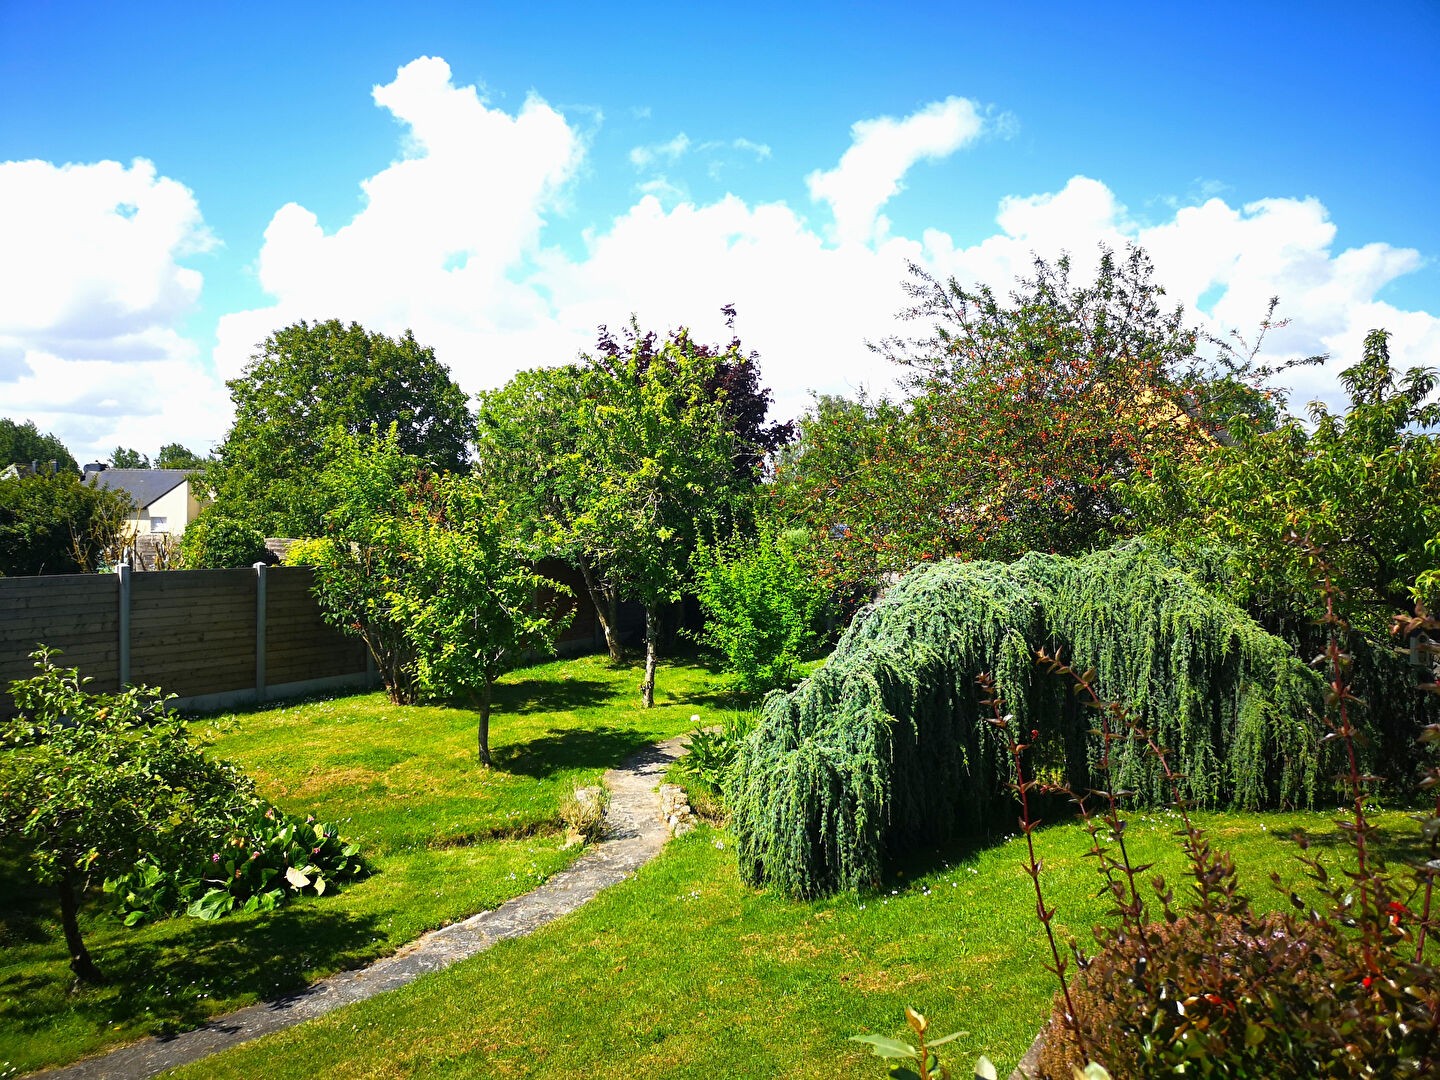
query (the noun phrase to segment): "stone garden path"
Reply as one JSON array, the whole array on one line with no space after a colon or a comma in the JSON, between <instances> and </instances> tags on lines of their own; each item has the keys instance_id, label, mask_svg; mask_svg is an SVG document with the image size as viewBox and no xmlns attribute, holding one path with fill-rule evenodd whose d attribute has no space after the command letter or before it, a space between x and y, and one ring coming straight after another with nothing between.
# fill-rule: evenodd
<instances>
[{"instance_id":1,"label":"stone garden path","mask_svg":"<svg viewBox=\"0 0 1440 1080\"><path fill-rule=\"evenodd\" d=\"M611 797L606 815L607 835L569 868L552 876L541 886L496 908L424 935L415 942L365 968L335 974L283 999L264 1002L215 1018L200 1028L168 1038L150 1038L71 1065L31 1075L36 1080L141 1080L236 1045L328 1013L343 1006L406 985L421 976L477 954L502 940L523 936L584 904L604 888L623 881L662 850L669 834L655 789L669 764L683 753L682 736L647 747L604 776Z\"/></svg>"}]
</instances>

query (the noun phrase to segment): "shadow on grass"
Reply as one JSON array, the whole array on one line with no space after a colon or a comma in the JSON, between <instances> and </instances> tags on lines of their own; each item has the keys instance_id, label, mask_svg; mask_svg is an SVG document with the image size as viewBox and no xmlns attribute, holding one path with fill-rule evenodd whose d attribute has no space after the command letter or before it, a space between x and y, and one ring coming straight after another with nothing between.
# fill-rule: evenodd
<instances>
[{"instance_id":1,"label":"shadow on grass","mask_svg":"<svg viewBox=\"0 0 1440 1080\"><path fill-rule=\"evenodd\" d=\"M249 997L272 999L299 990L307 984L306 970L356 968L374 957L373 942L380 936L378 917L347 915L314 903L297 903L265 919L206 922L182 917L170 920L149 932L89 935L92 955L108 982L100 987L84 987L72 992L63 942L55 940L52 961L16 969L0 980L0 1022L13 1031L41 1033L55 1024L58 1005L93 1029L139 1024L138 1030L162 1034L196 1028L214 1012L213 1002Z\"/></svg>"},{"instance_id":2,"label":"shadow on grass","mask_svg":"<svg viewBox=\"0 0 1440 1080\"><path fill-rule=\"evenodd\" d=\"M614 687L600 680L569 678L561 680L527 679L495 685L493 705L496 711L520 714L543 712L567 712L604 705L615 695Z\"/></svg>"},{"instance_id":3,"label":"shadow on grass","mask_svg":"<svg viewBox=\"0 0 1440 1080\"><path fill-rule=\"evenodd\" d=\"M544 735L531 738L522 743L501 747L493 751L496 767L504 772L540 779L565 769L614 768L650 741L643 733L611 727L578 729L549 728Z\"/></svg>"},{"instance_id":4,"label":"shadow on grass","mask_svg":"<svg viewBox=\"0 0 1440 1080\"><path fill-rule=\"evenodd\" d=\"M15 946L40 943L51 937L59 919L58 907L47 916L46 907L53 900L54 890L38 884L26 866L23 856L11 845L0 846L0 944L5 949Z\"/></svg>"},{"instance_id":5,"label":"shadow on grass","mask_svg":"<svg viewBox=\"0 0 1440 1080\"><path fill-rule=\"evenodd\" d=\"M1389 871L1403 871L1406 866L1423 864L1430 858L1428 845L1416 825L1406 829L1384 828L1373 833L1367 841L1367 849L1372 859L1377 855ZM1312 855L1324 855L1327 869L1335 870L1337 866L1331 856L1339 855L1344 866L1353 864L1355 857L1355 842L1352 834L1333 825L1312 830L1301 829L1277 834L1281 839L1290 840L1297 834L1305 840ZM1342 810L1334 815L1334 820L1346 820L1347 815ZM1293 846L1296 855L1306 854L1297 842Z\"/></svg>"}]
</instances>

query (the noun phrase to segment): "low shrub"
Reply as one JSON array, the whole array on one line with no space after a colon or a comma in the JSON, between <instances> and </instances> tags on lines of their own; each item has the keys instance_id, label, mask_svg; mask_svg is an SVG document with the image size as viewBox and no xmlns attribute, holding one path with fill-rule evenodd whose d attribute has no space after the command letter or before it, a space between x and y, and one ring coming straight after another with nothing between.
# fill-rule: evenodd
<instances>
[{"instance_id":1,"label":"low shrub","mask_svg":"<svg viewBox=\"0 0 1440 1080\"><path fill-rule=\"evenodd\" d=\"M300 822L276 808L256 804L209 844L195 845L184 864L167 873L153 857L139 860L130 872L106 880L104 890L113 895L125 925L133 926L183 910L189 915L210 920L238 911L274 910L298 894L322 895L334 885L364 876L370 869L356 845L342 840L335 828L309 817Z\"/></svg>"},{"instance_id":2,"label":"low shrub","mask_svg":"<svg viewBox=\"0 0 1440 1080\"><path fill-rule=\"evenodd\" d=\"M752 711L741 711L729 715L718 728L698 728L687 736L687 754L676 762L676 768L681 777L691 784L722 797L732 782L732 771L739 754L740 744L758 723L759 713Z\"/></svg>"},{"instance_id":3,"label":"low shrub","mask_svg":"<svg viewBox=\"0 0 1440 1080\"><path fill-rule=\"evenodd\" d=\"M800 559L801 532L779 532L771 525L763 525L755 538L736 537L710 545L700 543L695 554L696 597L707 619L698 640L718 651L724 658L728 682L734 691L747 695L788 687L796 678L798 666L819 641L818 629L830 598L829 590Z\"/></svg>"},{"instance_id":4,"label":"low shrub","mask_svg":"<svg viewBox=\"0 0 1440 1080\"><path fill-rule=\"evenodd\" d=\"M264 534L246 522L219 514L212 510L203 513L187 527L180 540L179 551L181 562L187 569L221 569L249 567L255 563L268 560Z\"/></svg>"}]
</instances>

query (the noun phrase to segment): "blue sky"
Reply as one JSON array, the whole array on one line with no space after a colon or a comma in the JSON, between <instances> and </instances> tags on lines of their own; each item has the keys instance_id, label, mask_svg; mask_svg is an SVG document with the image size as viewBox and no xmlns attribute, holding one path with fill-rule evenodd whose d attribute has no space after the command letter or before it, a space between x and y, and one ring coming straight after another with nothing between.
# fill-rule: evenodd
<instances>
[{"instance_id":1,"label":"blue sky","mask_svg":"<svg viewBox=\"0 0 1440 1080\"><path fill-rule=\"evenodd\" d=\"M600 323L687 324L718 337L720 304L737 303L740 329L786 414L804 407L808 391L884 387L890 375L863 344L892 331L906 260L1003 287L1035 252L1091 259L1098 243L1143 242L1175 300L1248 332L1274 293L1294 323L1271 341L1276 356L1331 350L1330 371L1297 375L1295 398L1334 397L1334 377L1371 325L1387 325L1403 363L1440 363L1440 4L1403 1L1367 11L1341 4L1087 5L673 5L309 4L0 3L0 250L0 415L34 419L88 458L121 443L149 452L174 439L203 450L222 437L230 417L224 384L268 332L297 318L345 317L393 334L411 325L471 392L501 383L519 368L572 359Z\"/></svg>"}]
</instances>

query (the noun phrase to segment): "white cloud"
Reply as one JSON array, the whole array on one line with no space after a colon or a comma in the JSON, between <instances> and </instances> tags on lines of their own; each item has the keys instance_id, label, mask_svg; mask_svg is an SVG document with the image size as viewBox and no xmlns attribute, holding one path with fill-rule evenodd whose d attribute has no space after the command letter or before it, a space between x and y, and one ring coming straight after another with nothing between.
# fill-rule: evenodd
<instances>
[{"instance_id":1,"label":"white cloud","mask_svg":"<svg viewBox=\"0 0 1440 1080\"><path fill-rule=\"evenodd\" d=\"M638 146L631 149L628 156L631 163L638 168L647 168L659 163L675 164L689 149L692 141L682 132L667 142L645 146Z\"/></svg>"},{"instance_id":2,"label":"white cloud","mask_svg":"<svg viewBox=\"0 0 1440 1080\"><path fill-rule=\"evenodd\" d=\"M34 420L44 430L54 430L81 457L107 451L118 442L155 449L169 441L205 442L224 417L211 379L198 367L196 349L178 330L202 291L202 273L181 261L216 247L192 192L173 179L160 176L152 162L138 158L128 166L112 161L58 166L44 161L0 162L0 235L5 237L5 258L0 261L0 400L5 416Z\"/></svg>"},{"instance_id":3,"label":"white cloud","mask_svg":"<svg viewBox=\"0 0 1440 1080\"><path fill-rule=\"evenodd\" d=\"M1100 242L1118 249L1131 239L1150 248L1171 297L1194 310L1201 295L1215 296L1216 325L1254 326L1269 296L1280 292L1295 323L1268 343L1277 355L1328 350L1353 357L1371 319L1396 329L1397 355L1414 355L1436 333L1431 315L1401 313L1373 300L1382 284L1416 265L1415 253L1379 245L1334 253L1334 228L1318 201L1279 198L1234 209L1218 198L1183 208L1158 226L1141 226L1101 180L1076 175L1057 191L1009 196L997 206L993 235L964 247L940 227L913 238L891 235L879 209L902 190L906 168L973 142L989 122L970 101L952 97L902 119L865 120L853 125L854 142L835 168L810 174L811 193L834 208L836 229L822 232L784 203L752 204L734 194L696 204L681 185L660 172L647 178L636 204L585 237L580 253L546 246L543 224L554 216L554 192L575 169L580 150L565 121L534 98L513 118L485 107L472 88L455 88L442 61L426 60L402 68L393 87L377 89L377 103L409 102L399 118L419 123L408 158L365 183L367 207L333 236L324 236L308 212L291 205L276 214L261 255L262 280L278 297L274 307L222 319L222 369L232 371L268 332L292 318L341 316L393 334L411 326L471 392L502 383L519 367L567 361L592 344L597 324L621 325L633 311L648 328L684 325L713 340L728 336L718 308L735 303L742 340L762 354L763 372L783 414L802 410L811 390L884 389L895 375L863 343L894 331L906 259L917 259L942 274L1006 289L1034 258L1071 252L1077 277L1092 273ZM646 169L716 148L764 155L745 141L694 144L685 134L633 151L630 159ZM478 161L518 159L526 182L502 191L474 183ZM1297 373L1297 399L1317 388L1333 396L1334 376ZM496 215L525 222L525 228L493 228ZM468 260L461 270L445 269L458 249Z\"/></svg>"},{"instance_id":4,"label":"white cloud","mask_svg":"<svg viewBox=\"0 0 1440 1080\"><path fill-rule=\"evenodd\" d=\"M544 299L510 282L508 272L535 249L547 214L555 210L582 157L582 140L565 118L532 94L514 116L487 105L474 86L456 87L445 60L425 57L401 67L390 84L374 87L374 101L408 127L403 157L361 184L365 205L353 220L327 235L311 211L292 202L278 210L267 227L259 258L259 282L276 301L270 308L227 315L220 322L216 361L222 375L235 375L268 332L300 318L360 320L375 330L396 333L409 326L435 347L466 345L471 336L544 311Z\"/></svg>"},{"instance_id":5,"label":"white cloud","mask_svg":"<svg viewBox=\"0 0 1440 1080\"><path fill-rule=\"evenodd\" d=\"M931 104L901 120L890 117L858 121L852 127L852 144L833 170L813 172L807 179L811 199L828 203L834 213L836 237L843 243L865 243L886 229L884 219L878 216L882 206L903 189L902 177L916 162L946 157L979 137L984 124L980 110L968 99L951 97Z\"/></svg>"},{"instance_id":6,"label":"white cloud","mask_svg":"<svg viewBox=\"0 0 1440 1080\"><path fill-rule=\"evenodd\" d=\"M861 120L840 163L808 176L811 195L834 210L834 229L823 229L783 202L753 203L735 194L698 203L655 167L688 154L744 154L762 161L765 148L745 140L694 144L684 135L645 149L645 190L633 205L564 248L545 230L561 216L583 161L585 139L577 126L534 95L512 114L488 104L474 86L455 86L445 61L422 57L374 90L374 100L404 125L399 158L360 184L365 204L352 220L327 233L310 210L292 202L275 211L258 249L258 276L272 303L221 317L214 359L220 378L234 375L269 332L297 319L350 318L391 335L412 328L470 392L501 384L520 368L565 362L593 344L597 324L620 326L633 311L651 329L687 325L705 340L728 339L719 307L734 302L744 345L758 351L781 416L803 410L810 392L886 388L894 374L863 342L895 332L906 259L1005 291L1034 255L1073 254L1077 278L1092 272L1098 244L1140 243L1151 252L1170 297L1193 311L1203 295L1218 327L1252 331L1274 293L1294 323L1266 343L1273 359L1327 350L1353 361L1369 328L1387 326L1400 364L1435 361L1440 355L1440 320L1432 313L1402 311L1376 298L1387 283L1421 265L1417 252L1376 243L1336 251L1336 228L1315 199L1273 198L1234 207L1217 196L1172 210L1157 224L1140 224L1100 179L1076 175L1055 191L1015 194L999 202L991 235L965 246L954 235L969 222L941 221L918 237L893 235L881 209L901 192L908 167L969 144L999 122L964 99L948 98L903 119ZM133 165L0 167L0 223L28 238L23 255L0 268L0 408L106 452L116 442L151 450L174 439L201 450L223 433L229 414L224 390L176 328L201 281L181 260L211 243L191 193L140 161ZM1319 393L1334 401L1336 363L1328 372L1295 371L1296 405ZM27 217L14 207L40 196L54 199Z\"/></svg>"}]
</instances>

